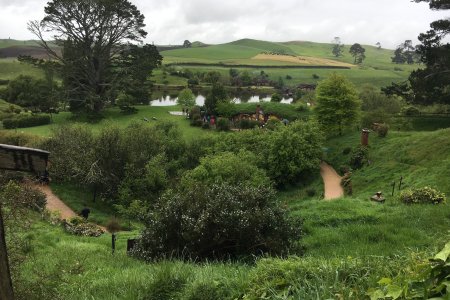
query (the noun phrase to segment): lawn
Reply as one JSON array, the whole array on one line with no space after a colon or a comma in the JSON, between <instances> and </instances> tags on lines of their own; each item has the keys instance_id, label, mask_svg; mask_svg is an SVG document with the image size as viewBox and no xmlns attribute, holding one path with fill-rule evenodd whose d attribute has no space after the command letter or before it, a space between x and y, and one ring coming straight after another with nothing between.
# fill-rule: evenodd
<instances>
[{"instance_id":1,"label":"lawn","mask_svg":"<svg viewBox=\"0 0 450 300\"><path fill-rule=\"evenodd\" d=\"M148 119L150 123L155 123L163 121L169 121L178 124L181 131L186 139L192 139L197 135L202 133L202 129L190 126L189 120L182 116L174 116L169 114L169 111L181 111L181 108L177 106L165 107L137 106L138 113L124 116L118 108L110 108L103 112L104 117L99 123L90 124L91 129L95 132L106 126L117 125L120 127L125 127L134 122L145 122L144 118ZM88 123L74 120L71 112L62 112L58 114L54 114L52 123L48 125L26 128L17 129L17 131L32 134L43 137L49 136L53 127L68 124L83 123L88 124Z\"/></svg>"}]
</instances>

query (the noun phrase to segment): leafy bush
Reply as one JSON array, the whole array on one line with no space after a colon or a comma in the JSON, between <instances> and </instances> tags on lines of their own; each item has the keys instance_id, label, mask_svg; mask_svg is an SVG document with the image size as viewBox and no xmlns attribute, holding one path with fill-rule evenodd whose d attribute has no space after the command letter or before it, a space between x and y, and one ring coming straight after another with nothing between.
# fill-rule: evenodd
<instances>
[{"instance_id":1,"label":"leafy bush","mask_svg":"<svg viewBox=\"0 0 450 300\"><path fill-rule=\"evenodd\" d=\"M352 168L356 170L361 168L366 164L368 163L368 148L363 146L360 146L355 149L352 152L351 158L349 163Z\"/></svg>"},{"instance_id":2,"label":"leafy bush","mask_svg":"<svg viewBox=\"0 0 450 300\"><path fill-rule=\"evenodd\" d=\"M410 266L405 270L401 270L407 276L397 276L393 278L386 277L378 280L379 288L373 288L369 289L366 294L371 299L381 300L412 299L449 299L450 293L449 287L450 283L449 275L450 273L450 242L448 242L442 250L432 258L427 261L422 261L416 262L416 266L413 267L420 270L414 272Z\"/></svg>"},{"instance_id":3,"label":"leafy bush","mask_svg":"<svg viewBox=\"0 0 450 300\"><path fill-rule=\"evenodd\" d=\"M217 121L217 125L216 123L217 130L222 131L228 131L230 128L230 123L228 119L224 118L218 118Z\"/></svg>"},{"instance_id":4,"label":"leafy bush","mask_svg":"<svg viewBox=\"0 0 450 300\"><path fill-rule=\"evenodd\" d=\"M40 144L41 138L35 135L30 134L11 131L0 131L0 143L5 144L20 146L36 147Z\"/></svg>"},{"instance_id":5,"label":"leafy bush","mask_svg":"<svg viewBox=\"0 0 450 300\"><path fill-rule=\"evenodd\" d=\"M171 191L162 196L158 203L148 216L146 226L138 243L135 253L138 257L148 260L173 255L204 259L211 258L225 258L252 255L258 255L264 253L283 254L293 247L294 243L300 238L301 228L300 222L291 218L286 210L279 205L274 199L275 193L270 187L253 187L246 185L215 184L206 186L192 186L186 189L175 192Z\"/></svg>"},{"instance_id":6,"label":"leafy bush","mask_svg":"<svg viewBox=\"0 0 450 300\"><path fill-rule=\"evenodd\" d=\"M445 194L438 191L429 187L425 187L421 188L416 188L402 191L399 197L400 201L406 204L439 204L445 202L446 200Z\"/></svg>"},{"instance_id":7,"label":"leafy bush","mask_svg":"<svg viewBox=\"0 0 450 300\"><path fill-rule=\"evenodd\" d=\"M406 106L408 107L404 107L401 111L402 114L406 116L415 116L420 114L420 110L416 107L414 106Z\"/></svg>"},{"instance_id":8,"label":"leafy bush","mask_svg":"<svg viewBox=\"0 0 450 300\"><path fill-rule=\"evenodd\" d=\"M271 97L271 102L281 102L282 98L278 93L274 93Z\"/></svg>"},{"instance_id":9,"label":"leafy bush","mask_svg":"<svg viewBox=\"0 0 450 300\"><path fill-rule=\"evenodd\" d=\"M347 147L343 149L342 153L343 155L347 155L350 154L351 150L352 151L351 147Z\"/></svg>"},{"instance_id":10,"label":"leafy bush","mask_svg":"<svg viewBox=\"0 0 450 300\"><path fill-rule=\"evenodd\" d=\"M6 129L23 128L43 125L50 124L51 120L49 115L19 115L16 117L12 118L3 120L3 127Z\"/></svg>"},{"instance_id":11,"label":"leafy bush","mask_svg":"<svg viewBox=\"0 0 450 300\"><path fill-rule=\"evenodd\" d=\"M210 124L208 122L204 122L201 127L203 128L201 129L210 129Z\"/></svg>"},{"instance_id":12,"label":"leafy bush","mask_svg":"<svg viewBox=\"0 0 450 300\"><path fill-rule=\"evenodd\" d=\"M242 119L239 122L238 127L241 129L251 129L257 127L259 124L256 120Z\"/></svg>"},{"instance_id":13,"label":"leafy bush","mask_svg":"<svg viewBox=\"0 0 450 300\"><path fill-rule=\"evenodd\" d=\"M310 197L314 197L316 194L316 190L313 188L308 188L306 191L306 192L309 198Z\"/></svg>"},{"instance_id":14,"label":"leafy bush","mask_svg":"<svg viewBox=\"0 0 450 300\"><path fill-rule=\"evenodd\" d=\"M193 185L191 186L202 185L210 185L216 183L226 183L235 185L240 183L256 187L259 186L271 186L270 180L267 176L265 171L256 166L257 158L250 152L242 150L236 154L229 152L225 152L213 155L206 156L200 160L200 164L194 169L185 173L182 179L183 186Z\"/></svg>"}]
</instances>

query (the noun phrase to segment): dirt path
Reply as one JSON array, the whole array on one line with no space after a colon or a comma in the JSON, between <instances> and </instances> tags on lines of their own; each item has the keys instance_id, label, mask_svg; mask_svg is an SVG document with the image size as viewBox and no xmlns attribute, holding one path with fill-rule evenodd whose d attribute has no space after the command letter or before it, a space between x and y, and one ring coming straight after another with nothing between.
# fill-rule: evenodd
<instances>
[{"instance_id":1,"label":"dirt path","mask_svg":"<svg viewBox=\"0 0 450 300\"><path fill-rule=\"evenodd\" d=\"M59 211L61 215L61 219L65 219L67 220L73 217L77 216L77 214L62 201L54 194L49 186L45 185L35 185L34 187L36 188L45 194L47 198L47 203L46 208L50 211Z\"/></svg>"},{"instance_id":2,"label":"dirt path","mask_svg":"<svg viewBox=\"0 0 450 300\"><path fill-rule=\"evenodd\" d=\"M324 200L331 200L339 198L344 196L344 192L341 183L341 177L337 173L331 166L324 162L322 162L320 166L321 168L321 175L323 179L324 183Z\"/></svg>"}]
</instances>

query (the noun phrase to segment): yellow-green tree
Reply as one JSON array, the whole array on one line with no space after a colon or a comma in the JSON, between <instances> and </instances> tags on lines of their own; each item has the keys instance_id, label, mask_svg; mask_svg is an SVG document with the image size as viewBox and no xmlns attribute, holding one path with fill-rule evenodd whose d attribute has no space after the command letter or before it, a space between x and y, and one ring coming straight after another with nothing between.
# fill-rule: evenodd
<instances>
[{"instance_id":1,"label":"yellow-green tree","mask_svg":"<svg viewBox=\"0 0 450 300\"><path fill-rule=\"evenodd\" d=\"M342 135L344 129L353 125L357 122L361 108L361 104L354 86L345 76L333 73L329 78L319 83L316 91L317 105L315 109L316 116L319 123L325 131L329 134L339 133L339 135Z\"/></svg>"}]
</instances>

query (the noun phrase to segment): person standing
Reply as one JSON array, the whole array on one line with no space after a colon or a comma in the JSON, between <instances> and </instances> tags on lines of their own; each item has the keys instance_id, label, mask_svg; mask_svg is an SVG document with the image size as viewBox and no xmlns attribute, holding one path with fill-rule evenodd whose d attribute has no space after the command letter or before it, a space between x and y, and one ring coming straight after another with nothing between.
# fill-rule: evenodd
<instances>
[{"instance_id":1,"label":"person standing","mask_svg":"<svg viewBox=\"0 0 450 300\"><path fill-rule=\"evenodd\" d=\"M91 212L89 208L85 205L83 205L83 209L81 211L80 215L86 220L87 220L90 213Z\"/></svg>"}]
</instances>

